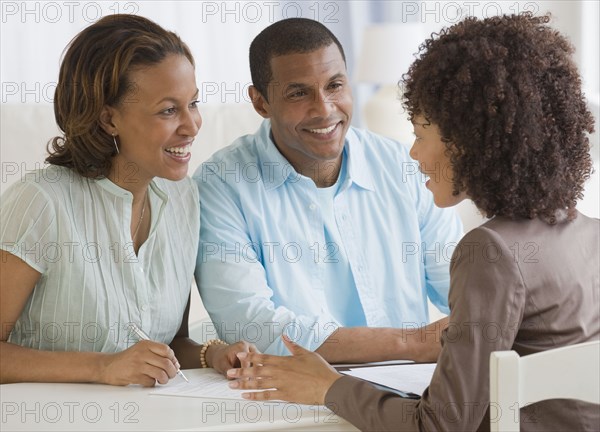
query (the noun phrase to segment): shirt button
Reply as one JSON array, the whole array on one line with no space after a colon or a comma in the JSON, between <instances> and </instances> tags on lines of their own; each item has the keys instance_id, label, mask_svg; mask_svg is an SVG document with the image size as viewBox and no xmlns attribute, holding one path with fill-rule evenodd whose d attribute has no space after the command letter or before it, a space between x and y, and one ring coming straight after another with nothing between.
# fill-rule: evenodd
<instances>
[{"instance_id":1,"label":"shirt button","mask_svg":"<svg viewBox=\"0 0 600 432\"><path fill-rule=\"evenodd\" d=\"M144 273L144 269L141 267L139 267L139 271L142 273Z\"/></svg>"},{"instance_id":2,"label":"shirt button","mask_svg":"<svg viewBox=\"0 0 600 432\"><path fill-rule=\"evenodd\" d=\"M146 305L142 305L141 308L141 310L145 312L148 308L148 306Z\"/></svg>"},{"instance_id":3,"label":"shirt button","mask_svg":"<svg viewBox=\"0 0 600 432\"><path fill-rule=\"evenodd\" d=\"M342 214L342 220L345 221L347 220L347 217L345 213L343 216Z\"/></svg>"},{"instance_id":4,"label":"shirt button","mask_svg":"<svg viewBox=\"0 0 600 432\"><path fill-rule=\"evenodd\" d=\"M317 208L316 204L312 203L309 205L309 209L313 211Z\"/></svg>"}]
</instances>

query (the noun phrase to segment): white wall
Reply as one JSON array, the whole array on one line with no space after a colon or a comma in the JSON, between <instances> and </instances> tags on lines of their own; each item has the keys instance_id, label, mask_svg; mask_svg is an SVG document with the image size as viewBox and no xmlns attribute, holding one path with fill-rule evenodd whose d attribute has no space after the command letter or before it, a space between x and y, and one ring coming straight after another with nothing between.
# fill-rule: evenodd
<instances>
[{"instance_id":1,"label":"white wall","mask_svg":"<svg viewBox=\"0 0 600 432\"><path fill-rule=\"evenodd\" d=\"M575 48L574 59L581 72L584 91L589 103L589 107L596 119L596 131L590 138L595 169L594 174L587 184L583 200L578 203L578 207L581 212L592 217L600 217L600 151L599 136L600 66L600 1L575 1L563 0L541 1L436 1L427 0L418 2L412 1L394 1L382 2L383 14L389 23L420 23L423 28L422 33L429 35L458 22L468 14L482 18L499 14L509 14L530 11L536 14L551 13L550 24L567 37ZM392 137L409 146L412 141L412 127L402 109L396 93L392 92L374 106L378 111L370 116L364 116L370 129ZM463 202L456 208L464 221L466 231L479 225L484 219L470 202ZM414 41L394 41L398 46L398 53L404 53L403 45L411 45ZM372 102L366 96L361 101ZM412 57L411 52L403 54ZM355 109L364 109L364 105ZM384 96L382 91L377 96Z\"/></svg>"}]
</instances>

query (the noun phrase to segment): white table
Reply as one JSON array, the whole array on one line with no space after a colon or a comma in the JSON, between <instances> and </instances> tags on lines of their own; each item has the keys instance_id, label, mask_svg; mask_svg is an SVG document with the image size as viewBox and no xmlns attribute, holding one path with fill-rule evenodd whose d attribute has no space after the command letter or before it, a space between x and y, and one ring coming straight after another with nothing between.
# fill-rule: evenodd
<instances>
[{"instance_id":1,"label":"white table","mask_svg":"<svg viewBox=\"0 0 600 432\"><path fill-rule=\"evenodd\" d=\"M150 395L151 389L134 386L124 387L90 384L55 384L22 383L0 385L1 420L0 431L86 431L103 430L142 431L155 430L159 431L228 430L244 431L257 430L287 430L294 429L336 431L357 431L352 425L324 408L280 402L259 402L240 400L212 399ZM185 370L187 377L197 376L207 371L200 369Z\"/></svg>"}]
</instances>

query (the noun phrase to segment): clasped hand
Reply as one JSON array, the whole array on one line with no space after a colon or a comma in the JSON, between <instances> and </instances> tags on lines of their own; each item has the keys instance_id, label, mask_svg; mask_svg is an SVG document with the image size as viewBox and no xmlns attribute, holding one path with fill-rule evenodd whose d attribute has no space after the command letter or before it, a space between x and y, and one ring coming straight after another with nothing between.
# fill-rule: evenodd
<instances>
[{"instance_id":1,"label":"clasped hand","mask_svg":"<svg viewBox=\"0 0 600 432\"><path fill-rule=\"evenodd\" d=\"M225 374L229 369L242 366L243 367L249 366L249 362L245 361L240 361L237 354L246 353L260 353L254 345L244 341L240 341L230 345L212 345L207 349L206 356L208 366L214 368L218 373Z\"/></svg>"}]
</instances>

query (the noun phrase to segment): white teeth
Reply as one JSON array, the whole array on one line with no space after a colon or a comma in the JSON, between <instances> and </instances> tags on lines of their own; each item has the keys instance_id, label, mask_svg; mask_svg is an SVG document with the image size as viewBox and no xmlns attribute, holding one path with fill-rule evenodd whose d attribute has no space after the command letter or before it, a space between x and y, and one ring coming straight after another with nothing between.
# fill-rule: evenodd
<instances>
[{"instance_id":1,"label":"white teeth","mask_svg":"<svg viewBox=\"0 0 600 432\"><path fill-rule=\"evenodd\" d=\"M177 155L187 155L190 151L191 147L191 143L187 145L179 147L174 147L166 149L166 151Z\"/></svg>"},{"instance_id":2,"label":"white teeth","mask_svg":"<svg viewBox=\"0 0 600 432\"><path fill-rule=\"evenodd\" d=\"M309 129L310 132L320 134L325 134L329 133L334 130L337 125L337 123L327 128L319 129Z\"/></svg>"}]
</instances>

